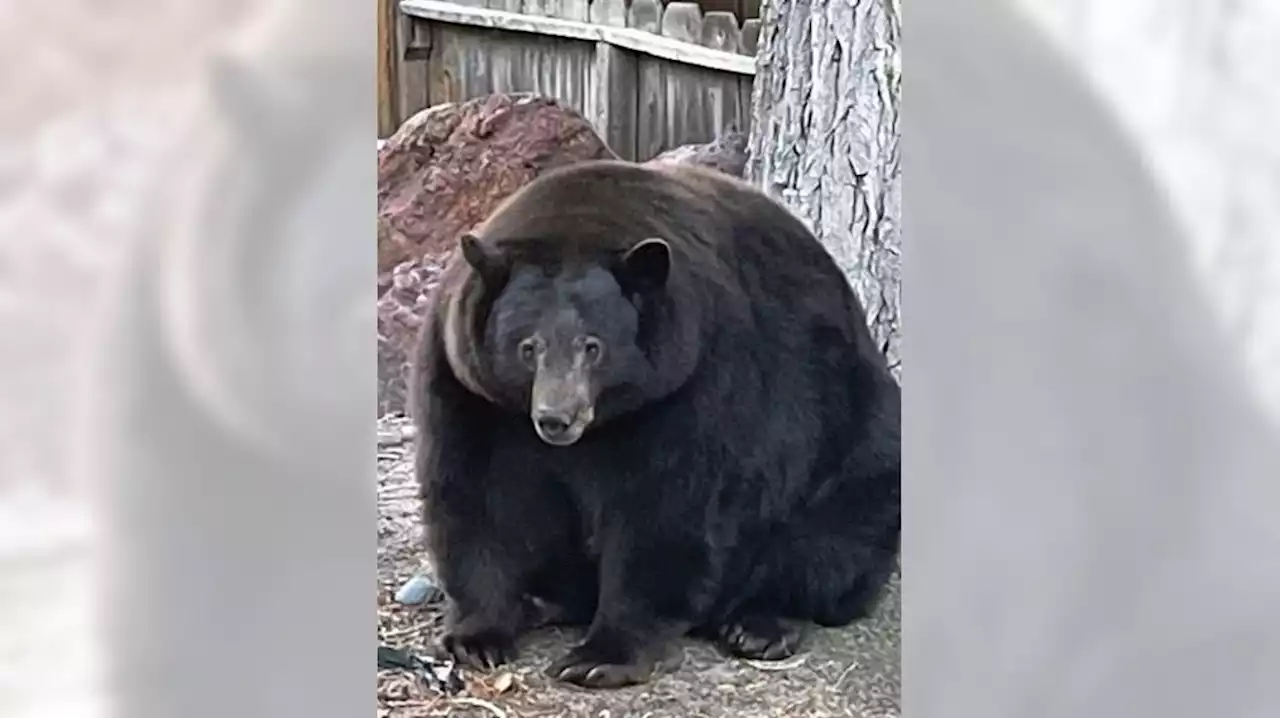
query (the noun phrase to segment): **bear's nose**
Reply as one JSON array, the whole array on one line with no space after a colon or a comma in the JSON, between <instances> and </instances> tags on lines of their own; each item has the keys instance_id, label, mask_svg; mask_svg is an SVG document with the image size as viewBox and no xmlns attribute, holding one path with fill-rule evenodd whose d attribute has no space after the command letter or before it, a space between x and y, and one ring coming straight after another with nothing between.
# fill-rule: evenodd
<instances>
[{"instance_id":1,"label":"bear's nose","mask_svg":"<svg viewBox=\"0 0 1280 718\"><path fill-rule=\"evenodd\" d=\"M541 412L535 419L539 431L545 436L549 438L555 438L560 436L568 431L572 422L572 417L565 413L553 412Z\"/></svg>"}]
</instances>

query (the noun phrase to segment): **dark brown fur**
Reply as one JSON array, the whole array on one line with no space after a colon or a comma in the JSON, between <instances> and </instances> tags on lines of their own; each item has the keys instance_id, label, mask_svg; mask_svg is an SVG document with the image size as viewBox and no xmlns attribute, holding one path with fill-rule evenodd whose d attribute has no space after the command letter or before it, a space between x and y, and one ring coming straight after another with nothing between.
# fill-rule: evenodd
<instances>
[{"instance_id":1,"label":"dark brown fur","mask_svg":"<svg viewBox=\"0 0 1280 718\"><path fill-rule=\"evenodd\" d=\"M586 641L549 669L558 678L589 686L615 686L649 679L671 639L689 631L714 638L735 654L777 659L796 651L803 622L837 626L868 612L895 563L899 528L899 389L869 334L862 308L833 259L795 217L754 188L708 169L589 162L547 174L510 197L478 231L476 260L451 262L425 322L416 375L419 477L424 493L428 541L454 611L444 646L472 665L492 665L510 657L520 633L543 619L546 606L569 622L590 623ZM578 443L556 448L537 440L529 420L530 385L504 353L514 338L495 333L495 301L535 313L542 308L509 288L537 286L559 297L630 360L602 380L594 423ZM636 243L656 236L668 242L671 262L658 287L641 284L623 258ZM620 289L583 304L570 301L603 267Z\"/></svg>"}]
</instances>

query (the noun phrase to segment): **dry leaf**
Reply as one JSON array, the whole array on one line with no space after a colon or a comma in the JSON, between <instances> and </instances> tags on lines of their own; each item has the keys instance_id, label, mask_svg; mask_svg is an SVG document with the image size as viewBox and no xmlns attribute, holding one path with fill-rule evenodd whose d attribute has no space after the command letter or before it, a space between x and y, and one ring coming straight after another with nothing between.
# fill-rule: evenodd
<instances>
[{"instance_id":1,"label":"dry leaf","mask_svg":"<svg viewBox=\"0 0 1280 718\"><path fill-rule=\"evenodd\" d=\"M508 672L504 672L496 677L492 685L492 689L498 694L504 693L511 689L514 685L515 680L514 675Z\"/></svg>"}]
</instances>

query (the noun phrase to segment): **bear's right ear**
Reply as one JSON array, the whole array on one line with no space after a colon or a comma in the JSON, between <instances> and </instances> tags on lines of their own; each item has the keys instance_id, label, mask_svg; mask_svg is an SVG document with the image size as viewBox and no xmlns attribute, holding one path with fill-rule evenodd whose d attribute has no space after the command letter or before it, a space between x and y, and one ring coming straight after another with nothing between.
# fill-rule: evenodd
<instances>
[{"instance_id":1,"label":"bear's right ear","mask_svg":"<svg viewBox=\"0 0 1280 718\"><path fill-rule=\"evenodd\" d=\"M462 255L464 259L486 283L492 282L501 276L505 268L501 256L496 252L486 248L475 234L468 232L462 235L459 241Z\"/></svg>"}]
</instances>

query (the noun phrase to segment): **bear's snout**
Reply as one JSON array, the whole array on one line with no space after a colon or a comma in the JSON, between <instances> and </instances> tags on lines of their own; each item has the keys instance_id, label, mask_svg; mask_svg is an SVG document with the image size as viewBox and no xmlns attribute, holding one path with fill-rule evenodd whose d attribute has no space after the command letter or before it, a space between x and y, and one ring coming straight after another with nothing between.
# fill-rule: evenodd
<instances>
[{"instance_id":1,"label":"bear's snout","mask_svg":"<svg viewBox=\"0 0 1280 718\"><path fill-rule=\"evenodd\" d=\"M576 367L564 375L544 369L539 370L535 379L531 399L531 416L536 433L545 442L554 446L567 446L578 441L594 418L593 396L590 379L580 367Z\"/></svg>"},{"instance_id":2,"label":"bear's snout","mask_svg":"<svg viewBox=\"0 0 1280 718\"><path fill-rule=\"evenodd\" d=\"M582 410L551 408L544 407L531 412L536 433L545 442L554 446L568 446L578 441L585 431L591 420L593 412L589 406Z\"/></svg>"}]
</instances>

